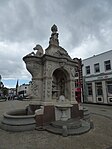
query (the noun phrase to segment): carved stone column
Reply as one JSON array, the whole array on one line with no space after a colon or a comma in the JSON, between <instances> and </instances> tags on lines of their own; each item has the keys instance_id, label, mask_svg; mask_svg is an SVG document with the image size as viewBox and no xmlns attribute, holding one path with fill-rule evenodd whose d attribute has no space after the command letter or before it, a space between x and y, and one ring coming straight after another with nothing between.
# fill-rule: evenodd
<instances>
[{"instance_id":1,"label":"carved stone column","mask_svg":"<svg viewBox=\"0 0 112 149\"><path fill-rule=\"evenodd\" d=\"M70 75L71 81L70 79L70 84L71 90L70 88L71 94L71 103L73 104L77 104L77 102L75 98L75 68L74 67L70 67Z\"/></svg>"},{"instance_id":2,"label":"carved stone column","mask_svg":"<svg viewBox=\"0 0 112 149\"><path fill-rule=\"evenodd\" d=\"M71 98L71 103L74 104L78 103L77 102L75 98L75 82L76 81L72 80L70 82L70 86L71 90L70 88L71 94L70 92L71 97L70 100Z\"/></svg>"},{"instance_id":3,"label":"carved stone column","mask_svg":"<svg viewBox=\"0 0 112 149\"><path fill-rule=\"evenodd\" d=\"M38 102L41 101L42 97L42 80L40 79L32 79L31 88L31 96L33 100L37 100Z\"/></svg>"}]
</instances>

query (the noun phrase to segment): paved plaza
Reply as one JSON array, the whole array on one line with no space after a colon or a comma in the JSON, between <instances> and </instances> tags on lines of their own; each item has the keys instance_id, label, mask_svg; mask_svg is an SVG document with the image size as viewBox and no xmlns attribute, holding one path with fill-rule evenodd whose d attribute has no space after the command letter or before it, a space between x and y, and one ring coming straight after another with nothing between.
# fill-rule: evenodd
<instances>
[{"instance_id":1,"label":"paved plaza","mask_svg":"<svg viewBox=\"0 0 112 149\"><path fill-rule=\"evenodd\" d=\"M0 149L111 149L112 147L112 106L96 105L85 104L84 106L88 108L91 113L91 120L92 120L94 124L94 128L92 129L87 133L81 135L64 137L46 132L47 131L41 131L33 130L35 131L17 132L7 132L1 129L0 130ZM31 101L18 101L14 100L16 101L8 101L0 102L0 120L2 117L3 113L12 109L23 108L27 106L30 102Z\"/></svg>"}]
</instances>

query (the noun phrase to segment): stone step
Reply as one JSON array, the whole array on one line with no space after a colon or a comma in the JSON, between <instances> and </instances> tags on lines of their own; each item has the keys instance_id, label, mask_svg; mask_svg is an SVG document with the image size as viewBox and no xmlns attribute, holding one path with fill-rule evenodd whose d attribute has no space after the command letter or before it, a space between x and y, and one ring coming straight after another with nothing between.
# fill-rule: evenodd
<instances>
[{"instance_id":1,"label":"stone step","mask_svg":"<svg viewBox=\"0 0 112 149\"><path fill-rule=\"evenodd\" d=\"M88 108L84 107L83 106L83 110L84 112L88 111Z\"/></svg>"},{"instance_id":2,"label":"stone step","mask_svg":"<svg viewBox=\"0 0 112 149\"><path fill-rule=\"evenodd\" d=\"M90 111L85 111L82 113L86 114L90 114Z\"/></svg>"},{"instance_id":3,"label":"stone step","mask_svg":"<svg viewBox=\"0 0 112 149\"><path fill-rule=\"evenodd\" d=\"M90 118L90 115L85 115L84 118Z\"/></svg>"},{"instance_id":4,"label":"stone step","mask_svg":"<svg viewBox=\"0 0 112 149\"><path fill-rule=\"evenodd\" d=\"M80 119L70 119L66 121L60 121L62 120L55 121L51 123L52 126L58 128L63 128L61 127L66 126L69 130L69 128L72 129L72 128L75 129L81 127L82 123L81 123Z\"/></svg>"},{"instance_id":5,"label":"stone step","mask_svg":"<svg viewBox=\"0 0 112 149\"><path fill-rule=\"evenodd\" d=\"M88 123L90 120L90 115L91 117L90 113L91 114L88 110L88 108L84 107L83 111L84 109L84 114L83 112L84 116L83 120L87 121Z\"/></svg>"},{"instance_id":6,"label":"stone step","mask_svg":"<svg viewBox=\"0 0 112 149\"><path fill-rule=\"evenodd\" d=\"M84 117L88 117L89 116L90 117L92 115L88 114L85 114Z\"/></svg>"},{"instance_id":7,"label":"stone step","mask_svg":"<svg viewBox=\"0 0 112 149\"><path fill-rule=\"evenodd\" d=\"M61 135L65 136L72 135L79 135L87 132L91 129L90 124L91 123L82 120L82 124L81 127L80 127L76 129L71 128L73 129L69 128L67 128L63 126L62 128L53 127L53 125L49 125L44 128L49 132L50 132Z\"/></svg>"}]
</instances>

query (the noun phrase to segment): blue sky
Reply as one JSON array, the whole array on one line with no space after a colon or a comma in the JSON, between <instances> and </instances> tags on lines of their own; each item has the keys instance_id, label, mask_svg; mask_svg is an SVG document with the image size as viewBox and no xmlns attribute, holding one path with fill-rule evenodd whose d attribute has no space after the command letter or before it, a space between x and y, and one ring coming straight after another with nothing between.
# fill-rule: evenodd
<instances>
[{"instance_id":1,"label":"blue sky","mask_svg":"<svg viewBox=\"0 0 112 149\"><path fill-rule=\"evenodd\" d=\"M17 83L17 79L7 79L9 80L2 79L2 81L5 87L10 88L15 88ZM21 85L25 83L25 84L30 83L28 82L32 80L27 80L21 79L19 80L18 81L18 85Z\"/></svg>"}]
</instances>

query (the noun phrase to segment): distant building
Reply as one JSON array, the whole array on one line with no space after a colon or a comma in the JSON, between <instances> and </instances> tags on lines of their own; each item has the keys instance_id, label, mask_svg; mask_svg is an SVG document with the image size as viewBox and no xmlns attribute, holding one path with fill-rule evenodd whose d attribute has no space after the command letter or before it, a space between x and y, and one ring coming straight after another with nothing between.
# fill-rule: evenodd
<instances>
[{"instance_id":1,"label":"distant building","mask_svg":"<svg viewBox=\"0 0 112 149\"><path fill-rule=\"evenodd\" d=\"M17 92L18 96L23 97L29 96L30 94L30 84L23 84L19 86L18 85Z\"/></svg>"},{"instance_id":2,"label":"distant building","mask_svg":"<svg viewBox=\"0 0 112 149\"><path fill-rule=\"evenodd\" d=\"M0 74L0 97L1 97L5 96L3 95L3 91L4 85L2 81L1 82L2 78Z\"/></svg>"},{"instance_id":3,"label":"distant building","mask_svg":"<svg viewBox=\"0 0 112 149\"><path fill-rule=\"evenodd\" d=\"M10 100L14 99L14 98L16 95L16 88L9 88L8 91L8 99Z\"/></svg>"},{"instance_id":4,"label":"distant building","mask_svg":"<svg viewBox=\"0 0 112 149\"><path fill-rule=\"evenodd\" d=\"M84 102L93 103L108 104L112 104L112 50L105 52L83 60L83 71L84 89Z\"/></svg>"},{"instance_id":5,"label":"distant building","mask_svg":"<svg viewBox=\"0 0 112 149\"><path fill-rule=\"evenodd\" d=\"M83 100L83 94L82 96L83 90L83 81L82 77L83 79L82 72L82 68L83 64L82 66L82 60L77 58L72 59L77 63L77 67L75 67L75 97L78 103L81 103Z\"/></svg>"}]
</instances>

